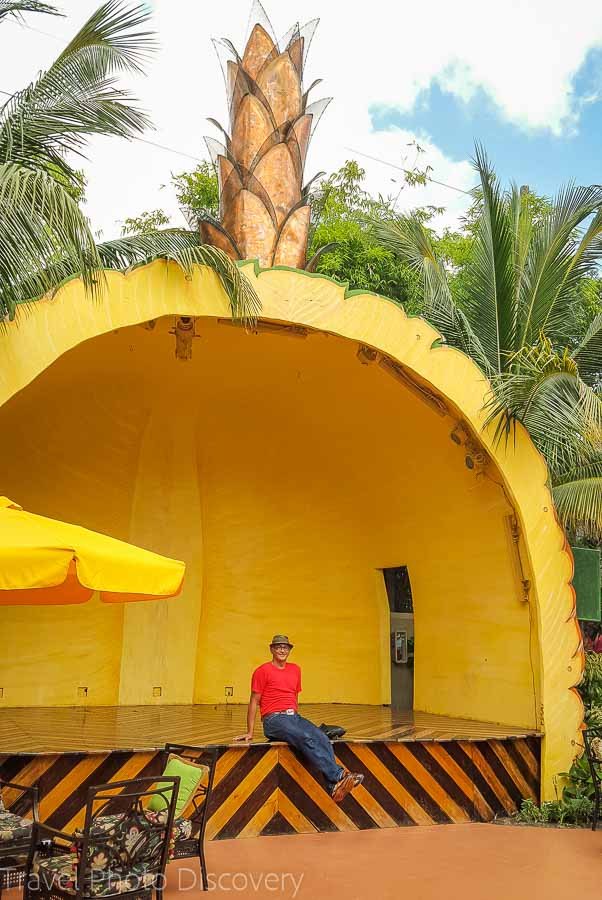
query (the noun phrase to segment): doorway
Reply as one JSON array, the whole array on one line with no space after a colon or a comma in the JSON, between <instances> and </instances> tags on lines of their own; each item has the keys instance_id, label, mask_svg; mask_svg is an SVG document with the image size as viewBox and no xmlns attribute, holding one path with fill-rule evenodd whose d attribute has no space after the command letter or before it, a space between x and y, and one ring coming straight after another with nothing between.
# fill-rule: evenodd
<instances>
[{"instance_id":1,"label":"doorway","mask_svg":"<svg viewBox=\"0 0 602 900\"><path fill-rule=\"evenodd\" d=\"M391 707L397 710L413 710L414 638L414 618L411 586L407 566L383 568L383 572L390 612L390 656L391 678Z\"/></svg>"}]
</instances>

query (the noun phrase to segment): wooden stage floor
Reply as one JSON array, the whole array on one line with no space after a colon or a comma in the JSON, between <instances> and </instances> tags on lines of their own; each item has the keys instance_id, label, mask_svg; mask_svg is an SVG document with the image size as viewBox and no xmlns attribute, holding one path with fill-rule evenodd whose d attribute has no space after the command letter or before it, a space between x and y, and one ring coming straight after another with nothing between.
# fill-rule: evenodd
<instances>
[{"instance_id":1,"label":"wooden stage floor","mask_svg":"<svg viewBox=\"0 0 602 900\"><path fill-rule=\"evenodd\" d=\"M148 751L161 749L167 741L175 743L232 745L234 737L246 730L246 705L159 705L126 707L10 708L0 709L0 753L46 753L128 751ZM323 722L346 727L345 743L361 742L470 741L524 737L538 734L528 729L446 717L419 712L397 711L389 707L345 704L305 704L300 706L300 713L318 725ZM258 717L255 744L265 743Z\"/></svg>"}]
</instances>

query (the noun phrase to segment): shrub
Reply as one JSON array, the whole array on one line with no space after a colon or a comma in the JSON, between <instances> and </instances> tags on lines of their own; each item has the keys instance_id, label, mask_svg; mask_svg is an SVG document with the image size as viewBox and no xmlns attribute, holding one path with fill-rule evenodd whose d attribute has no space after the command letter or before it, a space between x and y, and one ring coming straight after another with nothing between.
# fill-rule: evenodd
<instances>
[{"instance_id":1,"label":"shrub","mask_svg":"<svg viewBox=\"0 0 602 900\"><path fill-rule=\"evenodd\" d=\"M517 821L529 824L586 825L590 823L593 807L592 801L584 797L568 798L561 801L546 801L539 806L532 800L523 800L520 809L516 815Z\"/></svg>"},{"instance_id":2,"label":"shrub","mask_svg":"<svg viewBox=\"0 0 602 900\"><path fill-rule=\"evenodd\" d=\"M585 706L589 708L598 708L602 707L602 654L590 652L585 654L585 668L583 678L579 688Z\"/></svg>"}]
</instances>

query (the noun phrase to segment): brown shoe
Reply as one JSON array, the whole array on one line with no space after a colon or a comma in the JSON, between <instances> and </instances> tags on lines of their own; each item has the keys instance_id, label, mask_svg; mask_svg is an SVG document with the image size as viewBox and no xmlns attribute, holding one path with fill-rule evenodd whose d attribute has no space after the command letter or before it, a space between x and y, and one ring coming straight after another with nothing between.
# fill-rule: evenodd
<instances>
[{"instance_id":1,"label":"brown shoe","mask_svg":"<svg viewBox=\"0 0 602 900\"><path fill-rule=\"evenodd\" d=\"M363 775L356 773L345 772L342 777L334 786L331 792L332 799L337 803L339 803L359 784L363 781Z\"/></svg>"}]
</instances>

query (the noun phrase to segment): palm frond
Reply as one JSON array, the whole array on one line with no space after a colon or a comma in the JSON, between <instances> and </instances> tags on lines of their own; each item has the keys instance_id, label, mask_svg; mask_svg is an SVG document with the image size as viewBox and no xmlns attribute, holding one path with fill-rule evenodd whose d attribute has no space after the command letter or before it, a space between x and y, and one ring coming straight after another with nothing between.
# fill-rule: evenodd
<instances>
[{"instance_id":1,"label":"palm frond","mask_svg":"<svg viewBox=\"0 0 602 900\"><path fill-rule=\"evenodd\" d=\"M573 532L579 532L591 540L602 542L602 456L598 456L594 461L578 466L563 473L555 479L553 494L558 513L566 529Z\"/></svg>"},{"instance_id":2,"label":"palm frond","mask_svg":"<svg viewBox=\"0 0 602 900\"><path fill-rule=\"evenodd\" d=\"M20 20L25 13L34 12L58 16L64 15L53 5L35 0L0 0L0 24L4 19L12 17Z\"/></svg>"},{"instance_id":3,"label":"palm frond","mask_svg":"<svg viewBox=\"0 0 602 900\"><path fill-rule=\"evenodd\" d=\"M602 378L602 313L599 313L593 320L578 346L572 355L578 366L581 377L588 383L599 382Z\"/></svg>"},{"instance_id":4,"label":"palm frond","mask_svg":"<svg viewBox=\"0 0 602 900\"><path fill-rule=\"evenodd\" d=\"M170 260L181 266L188 277L196 264L206 266L216 272L228 297L233 317L241 320L246 324L253 324L261 310L260 301L251 283L241 270L221 251L216 248L199 244L199 233L183 229L165 229L165 230L130 236L98 244L95 248L99 267L105 270L109 269L122 271L152 262L157 259ZM78 275L80 271L77 261L64 257L54 263L45 270L46 290L56 290L66 279ZM28 296L28 291L34 292L37 286L36 275L20 284L23 295Z\"/></svg>"},{"instance_id":5,"label":"palm frond","mask_svg":"<svg viewBox=\"0 0 602 900\"><path fill-rule=\"evenodd\" d=\"M147 3L141 3L131 6L123 0L106 0L91 16L57 59L56 64L60 66L66 61L81 54L83 50L94 51L98 62L103 69L110 72L131 71L143 72L143 66L158 46L153 31L147 28L150 18L150 12ZM89 55L87 59L93 59L94 55Z\"/></svg>"},{"instance_id":6,"label":"palm frond","mask_svg":"<svg viewBox=\"0 0 602 900\"><path fill-rule=\"evenodd\" d=\"M145 234L125 237L98 245L98 253L106 268L129 268L151 262L157 259L171 260L181 266L187 276L191 275L195 265L206 266L216 272L228 297L233 317L241 320L246 324L253 324L261 310L260 301L251 283L238 266L222 251L217 248L199 243L198 233L179 229L169 229Z\"/></svg>"},{"instance_id":7,"label":"palm frond","mask_svg":"<svg viewBox=\"0 0 602 900\"><path fill-rule=\"evenodd\" d=\"M199 233L191 230L173 228L126 236L98 244L97 248L104 268L124 270L160 257L169 258L191 247L199 246Z\"/></svg>"},{"instance_id":8,"label":"palm frond","mask_svg":"<svg viewBox=\"0 0 602 900\"><path fill-rule=\"evenodd\" d=\"M488 413L487 426L495 421L495 436L498 441L514 432L514 421L520 421L529 432L536 446L544 454L553 473L574 465L576 460L586 460L596 453L602 440L602 399L580 378L576 364L567 351L562 354L556 354L545 338L539 346L524 349L511 361L514 368L493 378L493 394L487 404Z\"/></svg>"},{"instance_id":9,"label":"palm frond","mask_svg":"<svg viewBox=\"0 0 602 900\"><path fill-rule=\"evenodd\" d=\"M371 229L377 241L409 265L422 279L424 291L424 317L439 330L448 343L471 356L485 373L491 368L486 353L463 312L452 298L445 269L435 253L429 233L422 223L412 216L383 220L371 219Z\"/></svg>"},{"instance_id":10,"label":"palm frond","mask_svg":"<svg viewBox=\"0 0 602 900\"><path fill-rule=\"evenodd\" d=\"M584 187L569 185L561 190L555 199L552 210L536 230L531 243L531 248L525 271L521 301L520 341L525 346L535 342L540 332L553 333L566 314L567 305L573 297L578 282L586 274L590 272L602 255L602 214L598 213L602 201L602 191L598 186ZM583 235L579 232L580 226L593 214L592 220Z\"/></svg>"},{"instance_id":11,"label":"palm frond","mask_svg":"<svg viewBox=\"0 0 602 900\"><path fill-rule=\"evenodd\" d=\"M138 70L143 60L155 44L149 32L142 29L149 15L142 5L131 9L118 0L109 0L92 16L49 69L25 89L12 96L0 110L0 161L12 161L61 171L68 179L73 179L73 170L65 158L68 153L81 153L89 134L102 134L131 137L143 131L150 124L147 116L132 104L132 95L117 86L116 74L124 70Z\"/></svg>"},{"instance_id":12,"label":"palm frond","mask_svg":"<svg viewBox=\"0 0 602 900\"><path fill-rule=\"evenodd\" d=\"M528 192L518 188L513 184L509 193L508 205L512 234L513 252L513 258L512 262L513 270L512 332L515 353L518 348L517 343L519 330L518 326L520 318L520 305L525 277L525 271L529 255L534 229L533 215L528 200Z\"/></svg>"},{"instance_id":13,"label":"palm frond","mask_svg":"<svg viewBox=\"0 0 602 900\"><path fill-rule=\"evenodd\" d=\"M482 203L482 210L478 224L469 271L470 289L466 297L466 315L486 354L492 370L500 373L505 367L507 354L516 351L516 317L514 282L514 269L516 248L512 226L513 222L511 210L482 147L476 144L474 164L480 179L479 195Z\"/></svg>"},{"instance_id":14,"label":"palm frond","mask_svg":"<svg viewBox=\"0 0 602 900\"><path fill-rule=\"evenodd\" d=\"M35 299L53 288L54 282L48 271L58 259L64 259L71 269L80 273L87 288L95 291L94 271L99 268L100 261L87 220L76 203L62 186L42 170L37 171L12 163L0 164L0 315L12 317L17 303Z\"/></svg>"}]
</instances>

